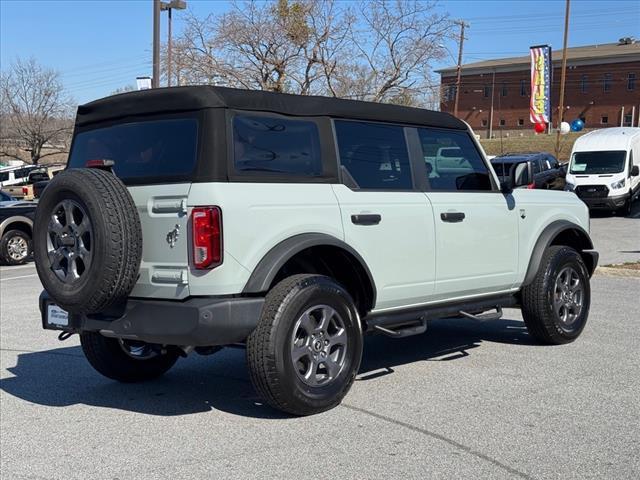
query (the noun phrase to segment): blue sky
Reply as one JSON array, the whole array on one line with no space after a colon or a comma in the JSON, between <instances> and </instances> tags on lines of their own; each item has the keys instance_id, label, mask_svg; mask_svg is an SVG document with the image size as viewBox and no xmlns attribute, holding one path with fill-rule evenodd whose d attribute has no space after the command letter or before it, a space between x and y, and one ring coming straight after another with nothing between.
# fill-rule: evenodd
<instances>
[{"instance_id":1,"label":"blue sky","mask_svg":"<svg viewBox=\"0 0 640 480\"><path fill-rule=\"evenodd\" d=\"M65 86L70 94L80 103L107 95L119 87L135 84L135 76L151 74L152 0L0 0L0 66L3 70L17 57L34 57L42 64L60 71ZM472 24L466 34L464 62L528 54L529 45L548 43L555 49L561 49L565 1L561 0L513 1L441 0L438 8L456 18L463 19ZM640 37L640 3L636 0L573 0L569 46L616 42L622 36ZM188 0L188 9L199 15L226 11L229 2L221 0ZM174 14L174 29L180 31L180 11ZM456 56L457 46L453 41L447 48ZM449 59L433 68L451 65L455 59ZM166 36L166 15L163 14L162 34Z\"/></svg>"}]
</instances>

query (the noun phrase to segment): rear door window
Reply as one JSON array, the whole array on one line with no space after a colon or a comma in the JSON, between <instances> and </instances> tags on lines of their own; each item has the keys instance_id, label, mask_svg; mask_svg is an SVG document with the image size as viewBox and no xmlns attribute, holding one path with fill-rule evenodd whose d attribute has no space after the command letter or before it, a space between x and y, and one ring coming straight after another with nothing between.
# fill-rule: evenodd
<instances>
[{"instance_id":1,"label":"rear door window","mask_svg":"<svg viewBox=\"0 0 640 480\"><path fill-rule=\"evenodd\" d=\"M233 119L233 153L235 171L241 173L268 173L301 176L321 176L323 172L319 132L317 124L310 120L289 119L281 116L237 114Z\"/></svg>"},{"instance_id":2,"label":"rear door window","mask_svg":"<svg viewBox=\"0 0 640 480\"><path fill-rule=\"evenodd\" d=\"M419 128L418 132L426 166L430 189L434 191L473 191L492 190L492 185L488 168L467 132L453 131Z\"/></svg>"},{"instance_id":3,"label":"rear door window","mask_svg":"<svg viewBox=\"0 0 640 480\"><path fill-rule=\"evenodd\" d=\"M403 127L383 124L335 120L335 128L341 166L345 168L359 189L400 190L411 190L413 186L409 156Z\"/></svg>"},{"instance_id":4,"label":"rear door window","mask_svg":"<svg viewBox=\"0 0 640 480\"><path fill-rule=\"evenodd\" d=\"M83 131L77 134L74 140L69 162L69 168L83 168L89 160L113 160L115 174L124 181L135 182L148 180L150 184L157 180L162 182L188 180L196 167L198 139L198 120L194 118L175 118L173 119L151 120L120 124Z\"/></svg>"}]
</instances>

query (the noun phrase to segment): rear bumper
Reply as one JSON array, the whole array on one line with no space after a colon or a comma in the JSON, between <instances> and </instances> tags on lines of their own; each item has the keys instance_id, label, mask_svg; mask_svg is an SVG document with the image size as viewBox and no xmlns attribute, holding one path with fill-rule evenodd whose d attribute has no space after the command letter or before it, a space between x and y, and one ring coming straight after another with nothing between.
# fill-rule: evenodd
<instances>
[{"instance_id":1,"label":"rear bumper","mask_svg":"<svg viewBox=\"0 0 640 480\"><path fill-rule=\"evenodd\" d=\"M597 197L578 197L591 209L603 209L614 210L619 208L623 206L629 197L630 196L627 194L617 196Z\"/></svg>"},{"instance_id":2,"label":"rear bumper","mask_svg":"<svg viewBox=\"0 0 640 480\"><path fill-rule=\"evenodd\" d=\"M69 314L69 326L59 327L48 325L45 318L46 306L50 301L47 291L42 291L39 301L43 328L78 333L86 331L94 331L110 337L135 340L166 345L199 346L227 345L244 341L257 325L265 298L193 298L182 301L175 301L140 299L130 299L123 305L100 314L85 315Z\"/></svg>"}]
</instances>

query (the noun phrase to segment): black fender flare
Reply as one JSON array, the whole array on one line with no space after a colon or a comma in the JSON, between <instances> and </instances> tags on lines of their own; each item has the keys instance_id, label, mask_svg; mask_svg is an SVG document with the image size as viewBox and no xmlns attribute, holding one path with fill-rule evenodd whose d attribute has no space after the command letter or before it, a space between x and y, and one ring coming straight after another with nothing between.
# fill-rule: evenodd
<instances>
[{"instance_id":1,"label":"black fender flare","mask_svg":"<svg viewBox=\"0 0 640 480\"><path fill-rule=\"evenodd\" d=\"M540 234L533 249L522 286L528 285L533 281L541 263L544 252L552 243L555 238L561 233L571 231L576 237L577 242L580 244L579 252L585 260L590 274L592 274L597 264L598 257L598 253L593 250L593 243L588 233L580 226L565 220L558 220L549 224Z\"/></svg>"},{"instance_id":2,"label":"black fender flare","mask_svg":"<svg viewBox=\"0 0 640 480\"><path fill-rule=\"evenodd\" d=\"M359 253L346 243L330 235L321 233L306 233L293 236L279 243L266 253L264 257L258 262L244 288L242 293L261 293L267 291L279 270L286 262L299 252L314 246L333 246L341 248L353 256L359 263L367 275L373 291L373 300L372 304L375 305L376 297L376 289L373 277L365 261Z\"/></svg>"}]
</instances>

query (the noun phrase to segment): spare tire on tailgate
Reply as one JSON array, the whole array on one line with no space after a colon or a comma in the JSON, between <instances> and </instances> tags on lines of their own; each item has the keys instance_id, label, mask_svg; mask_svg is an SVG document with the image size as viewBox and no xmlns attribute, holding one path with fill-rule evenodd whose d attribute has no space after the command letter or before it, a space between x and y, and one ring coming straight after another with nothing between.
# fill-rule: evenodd
<instances>
[{"instance_id":1,"label":"spare tire on tailgate","mask_svg":"<svg viewBox=\"0 0 640 480\"><path fill-rule=\"evenodd\" d=\"M73 313L96 313L126 299L137 280L142 252L142 232L138 213L132 197L123 183L112 173L97 169L68 169L53 178L40 198L35 217L33 246L38 275L45 289L53 301L66 310Z\"/></svg>"}]
</instances>

